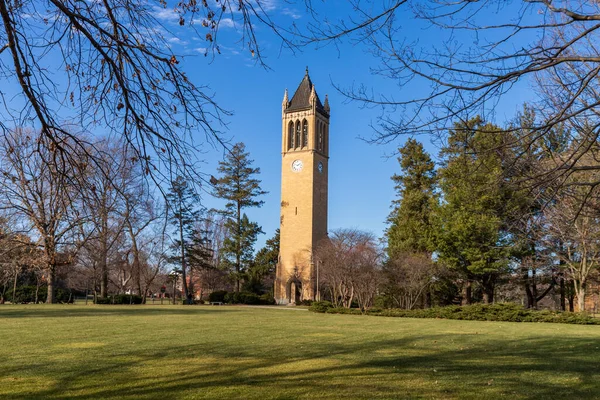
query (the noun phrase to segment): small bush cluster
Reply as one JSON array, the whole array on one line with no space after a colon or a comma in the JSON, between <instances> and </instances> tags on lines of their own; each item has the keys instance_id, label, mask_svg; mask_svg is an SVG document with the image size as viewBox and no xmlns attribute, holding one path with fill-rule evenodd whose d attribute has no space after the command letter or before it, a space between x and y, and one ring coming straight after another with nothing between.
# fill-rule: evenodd
<instances>
[{"instance_id":1,"label":"small bush cluster","mask_svg":"<svg viewBox=\"0 0 600 400\"><path fill-rule=\"evenodd\" d=\"M331 309L335 309L332 303L328 301L314 301L309 308L309 310L315 312L320 313L324 313Z\"/></svg>"},{"instance_id":2,"label":"small bush cluster","mask_svg":"<svg viewBox=\"0 0 600 400\"><path fill-rule=\"evenodd\" d=\"M36 298L35 294L37 288L33 285L23 285L21 286L17 286L16 291L13 296L12 289L5 294L5 300L14 303L34 303ZM61 288L57 288L55 295L56 302L61 303L73 303L73 297L68 290ZM38 302L45 302L47 297L47 286L40 286L38 293Z\"/></svg>"},{"instance_id":3,"label":"small bush cluster","mask_svg":"<svg viewBox=\"0 0 600 400\"><path fill-rule=\"evenodd\" d=\"M209 302L225 302L225 296L229 293L226 291L223 290L219 291L215 291L209 294L208 299L209 297Z\"/></svg>"},{"instance_id":4,"label":"small bush cluster","mask_svg":"<svg viewBox=\"0 0 600 400\"><path fill-rule=\"evenodd\" d=\"M258 295L254 293L250 292L238 292L216 291L209 294L209 302L221 302L229 304L236 304L259 305L272 305L276 303L272 295L268 294Z\"/></svg>"},{"instance_id":5,"label":"small bush cluster","mask_svg":"<svg viewBox=\"0 0 600 400\"><path fill-rule=\"evenodd\" d=\"M96 299L95 304L117 304L121 305L126 304L143 304L143 297L139 295L135 295L119 294L120 295L108 296L103 298L98 296Z\"/></svg>"},{"instance_id":6,"label":"small bush cluster","mask_svg":"<svg viewBox=\"0 0 600 400\"><path fill-rule=\"evenodd\" d=\"M263 305L275 305L276 303L275 299L274 298L271 294L267 293L260 296L260 304Z\"/></svg>"},{"instance_id":7,"label":"small bush cluster","mask_svg":"<svg viewBox=\"0 0 600 400\"><path fill-rule=\"evenodd\" d=\"M204 300L197 300L195 299L190 302L185 298L182 298L180 301L182 305L202 305L206 303Z\"/></svg>"},{"instance_id":8,"label":"small bush cluster","mask_svg":"<svg viewBox=\"0 0 600 400\"><path fill-rule=\"evenodd\" d=\"M600 319L596 319L585 313L558 312L546 310L541 311L526 309L520 305L511 303L502 303L500 304L479 304L467 306L453 306L411 310L401 309L389 309L373 308L366 311L367 315L414 318L432 318L466 320L489 321L526 322L540 322L591 325L600 325ZM316 302L310 307L311 311L324 313L345 314L361 314L360 309L334 308L330 302Z\"/></svg>"},{"instance_id":9,"label":"small bush cluster","mask_svg":"<svg viewBox=\"0 0 600 400\"><path fill-rule=\"evenodd\" d=\"M225 302L229 304L242 304L255 305L259 304L259 297L257 294L249 292L229 292L225 297Z\"/></svg>"}]
</instances>

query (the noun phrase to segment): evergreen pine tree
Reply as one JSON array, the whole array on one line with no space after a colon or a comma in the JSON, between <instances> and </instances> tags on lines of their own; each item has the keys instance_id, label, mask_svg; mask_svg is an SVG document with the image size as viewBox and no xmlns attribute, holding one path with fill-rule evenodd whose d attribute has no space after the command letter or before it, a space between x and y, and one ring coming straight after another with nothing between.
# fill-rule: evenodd
<instances>
[{"instance_id":1,"label":"evergreen pine tree","mask_svg":"<svg viewBox=\"0 0 600 400\"><path fill-rule=\"evenodd\" d=\"M488 123L478 117L457 125L449 133L448 144L441 152L445 163L439 172L443 201L436 215L436 254L448 267L462 273L467 282L475 281L480 284L486 302L493 303L494 289L499 275L506 270L508 264L510 235L506 233L506 221L517 198L511 185L504 180L503 162L506 156L501 151L504 138L499 127ZM467 284L464 296L466 302L470 304L470 285Z\"/></svg>"},{"instance_id":2,"label":"evergreen pine tree","mask_svg":"<svg viewBox=\"0 0 600 400\"><path fill-rule=\"evenodd\" d=\"M236 283L236 292L240 292L240 282L244 279L245 273L253 259L253 250L258 234L263 232L257 223L249 221L243 210L249 208L262 206L264 202L256 199L267 192L260 189L260 180L256 179L261 169L252 167L253 160L250 159L243 143L237 143L219 164L218 170L220 177L214 181L214 196L226 200L225 209L221 211L228 218L225 225L230 235L223 243L222 256L222 267L230 272L230 276Z\"/></svg>"},{"instance_id":3,"label":"evergreen pine tree","mask_svg":"<svg viewBox=\"0 0 600 400\"><path fill-rule=\"evenodd\" d=\"M194 227L199 217L199 211L196 207L198 203L198 197L191 186L181 177L177 177L171 184L170 189L166 196L169 209L169 220L175 229L175 238L173 244L175 251L175 255L170 259L174 263L180 265L180 272L182 276L184 293L188 303L191 304L193 300L193 285L191 276L188 283L188 248L192 240L195 231Z\"/></svg>"},{"instance_id":4,"label":"evergreen pine tree","mask_svg":"<svg viewBox=\"0 0 600 400\"><path fill-rule=\"evenodd\" d=\"M386 232L387 240L387 251L390 258L399 253L420 253L429 252L431 245L432 230L431 225L432 213L436 203L435 189L436 179L435 166L429 155L425 152L422 144L411 138L399 149L400 155L398 159L402 173L392 177L399 198L392 203L394 208L388 219L390 226Z\"/></svg>"},{"instance_id":5,"label":"evergreen pine tree","mask_svg":"<svg viewBox=\"0 0 600 400\"><path fill-rule=\"evenodd\" d=\"M275 235L271 238L267 240L264 247L258 251L248 272L248 280L246 285L250 291L260 294L265 290L264 283L265 278L270 276L274 277L279 255L280 241L280 232L277 228Z\"/></svg>"}]
</instances>

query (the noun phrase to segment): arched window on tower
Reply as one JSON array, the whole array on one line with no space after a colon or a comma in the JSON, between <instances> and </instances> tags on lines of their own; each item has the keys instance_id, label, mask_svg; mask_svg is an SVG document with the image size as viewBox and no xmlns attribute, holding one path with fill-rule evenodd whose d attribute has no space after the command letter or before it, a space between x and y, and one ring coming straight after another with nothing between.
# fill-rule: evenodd
<instances>
[{"instance_id":1,"label":"arched window on tower","mask_svg":"<svg viewBox=\"0 0 600 400\"><path fill-rule=\"evenodd\" d=\"M323 124L323 150L326 154L328 151L327 145L328 143L328 128L327 124Z\"/></svg>"},{"instance_id":2,"label":"arched window on tower","mask_svg":"<svg viewBox=\"0 0 600 400\"><path fill-rule=\"evenodd\" d=\"M295 148L299 148L301 145L301 126L300 121L296 121L296 129L294 145Z\"/></svg>"},{"instance_id":3,"label":"arched window on tower","mask_svg":"<svg viewBox=\"0 0 600 400\"><path fill-rule=\"evenodd\" d=\"M306 119L304 119L302 123L302 147L308 147L308 123Z\"/></svg>"},{"instance_id":4,"label":"arched window on tower","mask_svg":"<svg viewBox=\"0 0 600 400\"><path fill-rule=\"evenodd\" d=\"M291 120L288 125L288 136L287 140L288 142L287 149L289 150L293 148L294 146L294 124Z\"/></svg>"},{"instance_id":5,"label":"arched window on tower","mask_svg":"<svg viewBox=\"0 0 600 400\"><path fill-rule=\"evenodd\" d=\"M319 151L322 151L323 149L323 125L319 120L318 127L318 142L317 147Z\"/></svg>"}]
</instances>

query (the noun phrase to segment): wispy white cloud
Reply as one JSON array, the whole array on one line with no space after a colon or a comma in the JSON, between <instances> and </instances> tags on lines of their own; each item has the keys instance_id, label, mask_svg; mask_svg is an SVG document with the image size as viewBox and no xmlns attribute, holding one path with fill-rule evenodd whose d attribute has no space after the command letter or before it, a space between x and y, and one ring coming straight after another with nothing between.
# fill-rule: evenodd
<instances>
[{"instance_id":1,"label":"wispy white cloud","mask_svg":"<svg viewBox=\"0 0 600 400\"><path fill-rule=\"evenodd\" d=\"M296 20L301 18L302 16L300 13L293 9L287 8L285 8L280 12L284 15L291 17L291 18Z\"/></svg>"},{"instance_id":2,"label":"wispy white cloud","mask_svg":"<svg viewBox=\"0 0 600 400\"><path fill-rule=\"evenodd\" d=\"M219 22L219 27L222 28L222 27L227 28L233 28L235 25L234 21L230 18L222 18Z\"/></svg>"},{"instance_id":3,"label":"wispy white cloud","mask_svg":"<svg viewBox=\"0 0 600 400\"><path fill-rule=\"evenodd\" d=\"M154 9L152 13L155 18L162 21L173 22L174 22L178 21L180 17L179 16L173 9L154 6Z\"/></svg>"},{"instance_id":4,"label":"wispy white cloud","mask_svg":"<svg viewBox=\"0 0 600 400\"><path fill-rule=\"evenodd\" d=\"M219 28L231 28L235 27L235 23L233 19L229 18L222 18L219 22ZM199 19L194 19L192 22L195 24L201 24L206 20L202 19L198 18Z\"/></svg>"},{"instance_id":5,"label":"wispy white cloud","mask_svg":"<svg viewBox=\"0 0 600 400\"><path fill-rule=\"evenodd\" d=\"M248 3L253 7L258 10L261 9L267 12L272 11L278 8L278 0L248 0ZM232 6L231 8L231 12L235 13L239 13L240 12L237 6Z\"/></svg>"},{"instance_id":6,"label":"wispy white cloud","mask_svg":"<svg viewBox=\"0 0 600 400\"><path fill-rule=\"evenodd\" d=\"M257 3L256 4L261 6L263 10L268 11L272 11L278 8L278 1L276 0L255 0L253 1Z\"/></svg>"},{"instance_id":7,"label":"wispy white cloud","mask_svg":"<svg viewBox=\"0 0 600 400\"><path fill-rule=\"evenodd\" d=\"M168 39L168 42L171 43L175 44L184 45L188 44L188 42L180 39L181 38L175 37L173 36Z\"/></svg>"},{"instance_id":8,"label":"wispy white cloud","mask_svg":"<svg viewBox=\"0 0 600 400\"><path fill-rule=\"evenodd\" d=\"M225 52L231 55L238 55L242 53L238 50L234 48L226 46L220 46L220 49Z\"/></svg>"}]
</instances>

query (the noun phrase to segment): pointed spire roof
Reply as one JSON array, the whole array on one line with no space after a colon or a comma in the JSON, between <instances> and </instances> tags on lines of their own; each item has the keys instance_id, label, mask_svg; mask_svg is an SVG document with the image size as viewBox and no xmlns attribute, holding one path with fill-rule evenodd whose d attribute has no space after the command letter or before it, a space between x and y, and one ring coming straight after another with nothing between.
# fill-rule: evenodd
<instances>
[{"instance_id":1,"label":"pointed spire roof","mask_svg":"<svg viewBox=\"0 0 600 400\"><path fill-rule=\"evenodd\" d=\"M289 112L302 110L311 108L311 104L310 99L314 86L310 78L307 66L305 75L295 92L286 111ZM315 90L316 100L316 108L323 113L328 114L325 110Z\"/></svg>"}]
</instances>

